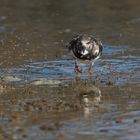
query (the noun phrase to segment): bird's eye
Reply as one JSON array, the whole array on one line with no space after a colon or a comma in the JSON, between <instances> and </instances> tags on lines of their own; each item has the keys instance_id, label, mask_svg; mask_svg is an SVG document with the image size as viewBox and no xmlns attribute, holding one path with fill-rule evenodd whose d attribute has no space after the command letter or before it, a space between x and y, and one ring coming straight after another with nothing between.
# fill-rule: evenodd
<instances>
[{"instance_id":1,"label":"bird's eye","mask_svg":"<svg viewBox=\"0 0 140 140\"><path fill-rule=\"evenodd\" d=\"M90 42L85 43L88 44L90 44Z\"/></svg>"}]
</instances>

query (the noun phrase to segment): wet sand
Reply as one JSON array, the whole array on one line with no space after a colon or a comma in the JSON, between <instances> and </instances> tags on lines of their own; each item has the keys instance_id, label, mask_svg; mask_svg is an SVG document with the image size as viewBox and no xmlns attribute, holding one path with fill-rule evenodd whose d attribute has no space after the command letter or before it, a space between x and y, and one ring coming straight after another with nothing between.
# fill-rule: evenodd
<instances>
[{"instance_id":1,"label":"wet sand","mask_svg":"<svg viewBox=\"0 0 140 140\"><path fill-rule=\"evenodd\" d=\"M139 47L140 29L140 2L137 0L117 1L115 2L111 0L101 2L89 0L88 2L80 1L63 1L55 2L47 0L30 2L21 0L12 1L8 0L2 0L0 7L0 97L0 139L12 140L59 140L78 140L109 140L107 139L126 140L139 139L140 123L140 97L139 93L140 89L140 51ZM88 63L80 63L83 70L83 74L77 74L73 71L74 65L74 61L72 57L69 53L65 45L71 38L75 34L81 32L92 34L101 39L104 45L103 57L95 63L93 70L93 75L88 75L86 71L88 67Z\"/></svg>"}]
</instances>

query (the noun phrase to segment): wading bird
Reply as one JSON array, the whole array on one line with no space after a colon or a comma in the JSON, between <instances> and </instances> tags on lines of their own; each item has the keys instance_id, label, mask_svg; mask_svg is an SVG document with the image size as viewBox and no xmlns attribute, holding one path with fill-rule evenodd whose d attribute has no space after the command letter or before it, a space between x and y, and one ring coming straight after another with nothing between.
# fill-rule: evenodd
<instances>
[{"instance_id":1,"label":"wading bird","mask_svg":"<svg viewBox=\"0 0 140 140\"><path fill-rule=\"evenodd\" d=\"M70 51L71 51L75 59L75 72L80 73L82 73L82 71L78 64L78 60L84 60L84 61L86 60L90 62L90 65L88 71L89 74L92 74L92 66L93 66L95 61L101 56L103 48L101 41L98 40L92 36L89 36L85 34L79 34L81 35L76 35L67 45L67 46L69 50Z\"/></svg>"}]
</instances>

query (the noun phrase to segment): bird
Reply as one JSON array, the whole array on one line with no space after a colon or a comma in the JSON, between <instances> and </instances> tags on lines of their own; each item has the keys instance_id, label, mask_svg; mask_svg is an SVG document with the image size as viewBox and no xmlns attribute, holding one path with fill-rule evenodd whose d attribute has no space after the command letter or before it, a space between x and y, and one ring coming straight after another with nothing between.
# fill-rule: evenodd
<instances>
[{"instance_id":1,"label":"bird","mask_svg":"<svg viewBox=\"0 0 140 140\"><path fill-rule=\"evenodd\" d=\"M92 74L93 72L92 68L96 60L99 59L102 54L103 48L102 42L91 35L83 34L79 34L75 36L74 36L66 46L68 49L72 54L75 59L75 66L74 71L77 73L82 73L82 71L79 65L78 66L78 61L80 60L89 61L90 65L89 63L88 74Z\"/></svg>"}]
</instances>

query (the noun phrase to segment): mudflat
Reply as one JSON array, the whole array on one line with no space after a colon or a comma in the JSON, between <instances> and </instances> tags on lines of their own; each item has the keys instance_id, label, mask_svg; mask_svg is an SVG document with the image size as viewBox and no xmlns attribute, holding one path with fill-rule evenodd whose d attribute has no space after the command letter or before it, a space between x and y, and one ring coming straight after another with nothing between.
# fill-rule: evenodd
<instances>
[{"instance_id":1,"label":"mudflat","mask_svg":"<svg viewBox=\"0 0 140 140\"><path fill-rule=\"evenodd\" d=\"M98 1L94 0L84 1L52 1L46 0L38 1L36 0L31 2L22 0L18 1L2 0L0 6L0 139L18 140L22 139L31 140L53 140L57 139L78 140L94 140L106 140L110 139L117 140L126 140L139 139L140 123L140 62L140 44L139 40L140 36L140 4L139 0L115 1L110 0L106 1ZM102 57L96 62L93 68L93 75L88 75L86 71L88 67L88 63L80 62L83 69L83 74L77 74L73 71L74 67L74 61L72 57L65 46L72 36L80 32L94 35L102 40L104 48Z\"/></svg>"}]
</instances>

